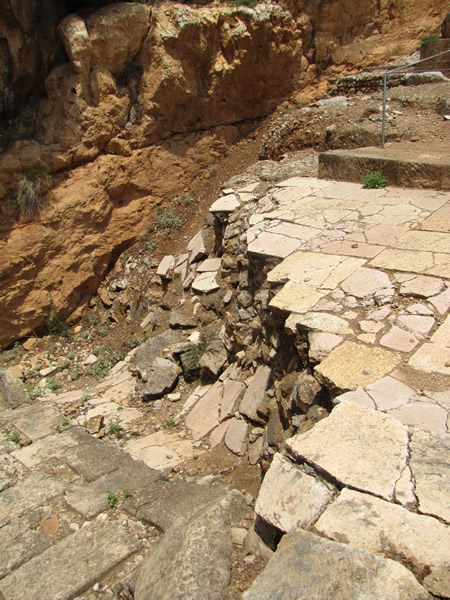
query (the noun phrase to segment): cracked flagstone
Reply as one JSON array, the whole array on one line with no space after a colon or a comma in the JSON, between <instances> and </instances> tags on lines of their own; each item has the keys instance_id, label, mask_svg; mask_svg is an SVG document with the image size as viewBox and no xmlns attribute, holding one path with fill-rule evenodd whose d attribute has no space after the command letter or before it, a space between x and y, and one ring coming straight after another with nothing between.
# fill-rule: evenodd
<instances>
[{"instance_id":1,"label":"cracked flagstone","mask_svg":"<svg viewBox=\"0 0 450 600\"><path fill-rule=\"evenodd\" d=\"M342 403L333 410L330 416L316 424L311 431L293 437L287 440L286 445L289 452L299 461L305 461L343 485L374 494L388 500L394 500L395 485L407 463L408 455L408 433L407 428L394 419L376 411L366 409L351 403Z\"/></svg>"}]
</instances>

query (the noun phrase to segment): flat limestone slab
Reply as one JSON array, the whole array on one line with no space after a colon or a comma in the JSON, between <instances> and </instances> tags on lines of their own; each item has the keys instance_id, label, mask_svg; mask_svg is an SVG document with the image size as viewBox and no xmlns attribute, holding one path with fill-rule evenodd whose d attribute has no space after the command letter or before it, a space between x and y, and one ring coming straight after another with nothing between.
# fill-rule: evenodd
<instances>
[{"instance_id":1,"label":"flat limestone slab","mask_svg":"<svg viewBox=\"0 0 450 600\"><path fill-rule=\"evenodd\" d=\"M407 569L398 563L374 555L358 548L321 538L310 532L300 530L285 535L265 569L256 579L250 589L243 594L243 600L388 600L430 600L430 596Z\"/></svg>"},{"instance_id":2,"label":"flat limestone slab","mask_svg":"<svg viewBox=\"0 0 450 600\"><path fill-rule=\"evenodd\" d=\"M71 507L85 517L90 519L96 516L101 512L107 510L109 505L107 497L108 490L118 493L127 490L133 495L138 488L151 487L154 483L162 478L161 473L155 470L149 468L140 462L135 463L105 475L99 479L92 482L85 486L81 487L66 495L65 500Z\"/></svg>"},{"instance_id":3,"label":"flat limestone slab","mask_svg":"<svg viewBox=\"0 0 450 600\"><path fill-rule=\"evenodd\" d=\"M394 500L396 483L405 467L408 456L408 429L394 419L382 413L361 407L352 403L342 403L333 410L330 416L316 424L313 429L303 434L297 435L287 440L286 445L289 452L297 459L304 460L320 471L324 471L341 484L372 493L389 500Z\"/></svg>"},{"instance_id":4,"label":"flat limestone slab","mask_svg":"<svg viewBox=\"0 0 450 600\"><path fill-rule=\"evenodd\" d=\"M273 283L291 281L299 284L303 284L307 283L309 287L329 290L333 289L340 283L348 277L359 267L363 265L365 261L358 258L336 255L328 255L303 251L297 251L289 256L267 274L267 282Z\"/></svg>"},{"instance_id":5,"label":"flat limestone slab","mask_svg":"<svg viewBox=\"0 0 450 600\"><path fill-rule=\"evenodd\" d=\"M0 555L2 559L0 563L0 578L4 577L9 572L42 552L51 545L51 541L42 533L33 529L27 519L20 518L15 520L10 524L0 528Z\"/></svg>"},{"instance_id":6,"label":"flat limestone slab","mask_svg":"<svg viewBox=\"0 0 450 600\"><path fill-rule=\"evenodd\" d=\"M341 391L355 390L359 387L363 388L391 372L400 361L400 357L395 353L381 348L368 346L349 341L346 341L331 352L328 357L315 368L315 372L325 383Z\"/></svg>"},{"instance_id":7,"label":"flat limestone slab","mask_svg":"<svg viewBox=\"0 0 450 600\"><path fill-rule=\"evenodd\" d=\"M40 472L36 472L0 493L0 526L21 515L32 509L44 504L52 497L63 493L66 487L64 483L48 476Z\"/></svg>"},{"instance_id":8,"label":"flat limestone slab","mask_svg":"<svg viewBox=\"0 0 450 600\"><path fill-rule=\"evenodd\" d=\"M191 441L180 438L177 434L166 433L161 430L152 434L133 440L126 444L125 449L134 459L143 461L146 465L152 469L163 470L169 467L174 467L193 455L193 447Z\"/></svg>"},{"instance_id":9,"label":"flat limestone slab","mask_svg":"<svg viewBox=\"0 0 450 600\"><path fill-rule=\"evenodd\" d=\"M323 297L324 293L308 285L290 282L288 282L274 297L270 302L270 307L285 312L306 313Z\"/></svg>"},{"instance_id":10,"label":"flat limestone slab","mask_svg":"<svg viewBox=\"0 0 450 600\"><path fill-rule=\"evenodd\" d=\"M61 426L63 416L59 412L50 406L42 405L35 405L19 410L13 419L13 424L29 438L33 440L39 439L54 433L56 426Z\"/></svg>"},{"instance_id":11,"label":"flat limestone slab","mask_svg":"<svg viewBox=\"0 0 450 600\"><path fill-rule=\"evenodd\" d=\"M234 508L230 500L226 498L205 508L188 521L179 522L171 528L141 566L134 596L135 600L178 600L199 599L223 600L227 596L232 560L231 516Z\"/></svg>"},{"instance_id":12,"label":"flat limestone slab","mask_svg":"<svg viewBox=\"0 0 450 600\"><path fill-rule=\"evenodd\" d=\"M277 452L274 457L270 467L265 476L256 502L255 513L266 522L285 532L309 526L320 514L324 508L333 497L332 491L317 479L305 473Z\"/></svg>"},{"instance_id":13,"label":"flat limestone slab","mask_svg":"<svg viewBox=\"0 0 450 600\"><path fill-rule=\"evenodd\" d=\"M301 240L275 233L267 232L262 232L259 236L248 245L248 253L263 256L270 256L284 258L296 250L301 245Z\"/></svg>"},{"instance_id":14,"label":"flat limestone slab","mask_svg":"<svg viewBox=\"0 0 450 600\"><path fill-rule=\"evenodd\" d=\"M419 504L419 511L425 513L438 516L450 524L450 466L448 458L450 454L450 438L448 434L440 434L415 428L412 433L410 445L410 467L415 479L415 491Z\"/></svg>"},{"instance_id":15,"label":"flat limestone slab","mask_svg":"<svg viewBox=\"0 0 450 600\"><path fill-rule=\"evenodd\" d=\"M337 541L348 543L368 551L386 556L400 561L406 556L420 574L427 564L431 571L424 581L424 586L431 592L437 595L446 597L450 595L450 560L448 550L450 546L450 530L435 518L419 515L399 506L369 495L345 488L340 495L326 510L315 524L315 528L320 534Z\"/></svg>"},{"instance_id":16,"label":"flat limestone slab","mask_svg":"<svg viewBox=\"0 0 450 600\"><path fill-rule=\"evenodd\" d=\"M434 275L441 277L450 277L450 256L446 253L434 253L430 251L418 251L407 249L389 248L384 250L370 262L370 266L384 269L411 272L422 274Z\"/></svg>"},{"instance_id":17,"label":"flat limestone slab","mask_svg":"<svg viewBox=\"0 0 450 600\"><path fill-rule=\"evenodd\" d=\"M102 576L140 547L140 542L122 529L116 522L94 522L59 542L20 567L0 582L0 589L8 600L42 600L43 597L61 600L70 600L90 587Z\"/></svg>"}]
</instances>

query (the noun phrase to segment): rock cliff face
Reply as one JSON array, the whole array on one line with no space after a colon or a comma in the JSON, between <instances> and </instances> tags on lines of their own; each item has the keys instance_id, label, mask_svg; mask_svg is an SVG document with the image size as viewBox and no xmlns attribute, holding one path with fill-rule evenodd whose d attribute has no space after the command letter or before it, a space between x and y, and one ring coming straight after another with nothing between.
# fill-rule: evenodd
<instances>
[{"instance_id":1,"label":"rock cliff face","mask_svg":"<svg viewBox=\"0 0 450 600\"><path fill-rule=\"evenodd\" d=\"M0 116L20 111L16 133L21 138L0 155L0 278L3 292L0 322L0 345L6 345L44 323L53 309L66 315L95 290L109 265L122 249L145 230L156 203L181 189L188 178L205 166L205 144L212 151L238 139L239 131L232 125L268 114L281 102L306 85L316 80L331 64L336 72L354 69L355 65L380 62L393 53L393 44L406 50L415 46L417 37L439 21L447 2L430 0L401 2L366 0L351 5L343 0L292 3L287 9L275 4L258 4L254 9L213 4L197 8L175 4L149 5L131 2L110 4L94 12L67 13L75 4L33 0L24 5L16 0L0 0ZM66 172L66 181L59 175L38 220L20 223L15 198L18 179L36 163L46 165L52 173ZM32 95L38 96L44 81L46 91L35 111ZM161 140L172 140L174 135L192 136L182 142L175 140L161 145Z\"/></svg>"}]
</instances>

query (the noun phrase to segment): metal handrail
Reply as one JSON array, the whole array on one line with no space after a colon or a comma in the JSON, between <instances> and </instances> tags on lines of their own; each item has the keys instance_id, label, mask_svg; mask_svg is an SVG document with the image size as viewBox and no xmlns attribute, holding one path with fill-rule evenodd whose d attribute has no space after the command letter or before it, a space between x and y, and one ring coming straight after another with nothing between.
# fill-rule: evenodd
<instances>
[{"instance_id":1,"label":"metal handrail","mask_svg":"<svg viewBox=\"0 0 450 600\"><path fill-rule=\"evenodd\" d=\"M383 102L382 127L382 139L381 148L384 149L385 143L385 134L386 112L387 86L387 76L402 71L408 73L415 73L430 72L428 71L419 71L415 70L409 71L407 70L403 71L405 69L409 69L414 66L443 55L450 53L450 50L447 50L427 58L416 61L407 65L384 72ZM450 69L434 69L433 71L441 72L444 71L449 71Z\"/></svg>"}]
</instances>

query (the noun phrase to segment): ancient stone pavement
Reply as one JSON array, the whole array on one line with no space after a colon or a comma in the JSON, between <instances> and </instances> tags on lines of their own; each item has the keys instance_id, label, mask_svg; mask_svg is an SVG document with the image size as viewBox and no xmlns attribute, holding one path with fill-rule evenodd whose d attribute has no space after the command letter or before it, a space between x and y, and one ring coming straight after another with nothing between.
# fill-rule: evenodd
<instances>
[{"instance_id":1,"label":"ancient stone pavement","mask_svg":"<svg viewBox=\"0 0 450 600\"><path fill-rule=\"evenodd\" d=\"M165 471L197 452L221 443L251 463L271 459L254 509L256 531L274 551L267 565L243 597L247 600L305 598L417 599L450 596L449 474L450 346L450 193L396 188L366 190L360 185L293 176L271 186L256 176L251 180L233 179L212 207L217 252L206 251L201 232L190 241L185 255L164 257L156 272L166 285L180 285L186 296L172 310L169 329L151 336L83 400L83 412L70 423L62 418L59 408L82 397L83 390L47 397L29 407L16 380L2 372L0 503L0 591L7 600L94 597L106 588L112 594L133 590L135 599L226 599L231 567L232 525L248 508L243 495L218 485L199 485L166 480ZM172 402L186 347L202 343L194 304L218 292L221 306L233 313L232 326L223 326L197 364L216 383L197 388L186 401L176 420L184 425L179 435L161 432L128 441L123 450L91 435L100 416L113 423L119 411L124 424L140 420L140 411L128 405L138 374L144 383L141 397L147 402ZM282 353L301 358L303 372L276 372L275 361ZM292 420L283 432L277 410ZM325 393L328 409L314 404ZM244 349L233 353L240 335ZM144 330L152 318L151 312L141 324Z\"/></svg>"}]
</instances>

